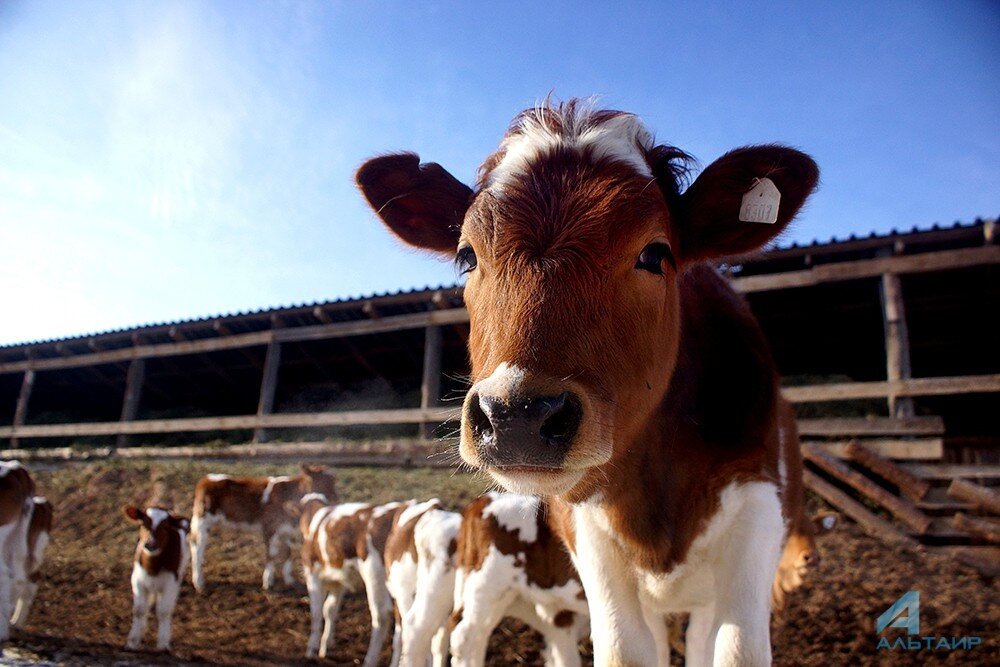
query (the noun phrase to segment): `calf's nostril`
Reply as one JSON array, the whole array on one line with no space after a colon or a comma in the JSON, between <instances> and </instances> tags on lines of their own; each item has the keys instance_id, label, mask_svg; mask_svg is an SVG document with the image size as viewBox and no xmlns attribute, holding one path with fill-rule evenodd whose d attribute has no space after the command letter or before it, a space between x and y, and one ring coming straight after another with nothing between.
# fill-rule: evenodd
<instances>
[{"instance_id":1,"label":"calf's nostril","mask_svg":"<svg viewBox=\"0 0 1000 667\"><path fill-rule=\"evenodd\" d=\"M477 395L470 401L468 418L472 429L477 438L481 438L494 433L494 427L487 410L491 406L487 405L485 410L483 404L484 400L482 396Z\"/></svg>"},{"instance_id":2,"label":"calf's nostril","mask_svg":"<svg viewBox=\"0 0 1000 667\"><path fill-rule=\"evenodd\" d=\"M577 400L568 392L564 392L558 396L543 399L547 405L546 414L540 428L540 434L547 440L562 444L568 443L574 437L581 421L582 411Z\"/></svg>"}]
</instances>

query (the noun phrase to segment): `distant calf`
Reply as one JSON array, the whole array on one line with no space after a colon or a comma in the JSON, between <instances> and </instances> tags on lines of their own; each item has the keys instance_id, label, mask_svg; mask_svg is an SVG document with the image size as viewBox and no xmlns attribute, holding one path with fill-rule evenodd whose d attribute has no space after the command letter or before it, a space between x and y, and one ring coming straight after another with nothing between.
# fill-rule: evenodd
<instances>
[{"instance_id":1,"label":"distant calf","mask_svg":"<svg viewBox=\"0 0 1000 667\"><path fill-rule=\"evenodd\" d=\"M133 611L132 624L125 647L137 650L145 633L148 613L155 603L158 626L156 650L164 651L169 650L171 638L171 619L188 561L188 552L185 546L190 524L188 519L177 516L162 508L152 507L142 511L132 505L122 509L129 519L140 524L140 538L135 552L131 581L133 596Z\"/></svg>"},{"instance_id":2,"label":"distant calf","mask_svg":"<svg viewBox=\"0 0 1000 667\"><path fill-rule=\"evenodd\" d=\"M372 621L372 631L364 666L372 667L377 663L392 616L392 599L387 589L383 554L388 536L397 518L413 502L375 506L365 503L330 504L323 495L311 494L303 497L300 527L304 539L302 551L303 567L310 600L311 628L307 648L307 657L326 657L334 642L336 620L345 593L357 591L363 584L365 589Z\"/></svg>"},{"instance_id":3,"label":"distant calf","mask_svg":"<svg viewBox=\"0 0 1000 667\"><path fill-rule=\"evenodd\" d=\"M205 585L203 569L204 558L210 528L220 524L231 527L254 530L261 530L266 550L266 563L262 578L263 589L268 590L273 586L275 566L281 562L283 579L286 585L292 585L292 541L297 533L295 517L288 514L285 508L287 503L297 503L306 493L321 493L336 502L335 477L323 466L302 465L300 474L293 476L261 477L233 477L222 474L211 474L201 479L197 484L194 497L191 538L192 582L200 593Z\"/></svg>"},{"instance_id":4,"label":"distant calf","mask_svg":"<svg viewBox=\"0 0 1000 667\"><path fill-rule=\"evenodd\" d=\"M483 665L490 633L505 615L517 618L537 629L546 640L545 661L549 665L574 666L581 664L577 642L589 632L590 620L588 605L580 579L558 532L557 518L544 500L529 496L491 493L472 502L463 511L458 543L458 568L451 640L452 666ZM572 535L563 535L566 540L572 542Z\"/></svg>"},{"instance_id":5,"label":"distant calf","mask_svg":"<svg viewBox=\"0 0 1000 667\"><path fill-rule=\"evenodd\" d=\"M27 534L35 485L28 471L18 461L0 461L0 556L0 628L0 643L9 639L10 620L13 609L13 593L18 583L24 579L25 553L27 542Z\"/></svg>"},{"instance_id":6,"label":"distant calf","mask_svg":"<svg viewBox=\"0 0 1000 667\"><path fill-rule=\"evenodd\" d=\"M404 667L424 667L432 654L434 667L443 667L448 664L449 644L448 618L453 608L457 553L457 539L461 524L461 515L443 510L439 499L432 500L410 506L401 513L386 543L385 556L387 586L397 608L397 623L393 644L393 665Z\"/></svg>"},{"instance_id":7,"label":"distant calf","mask_svg":"<svg viewBox=\"0 0 1000 667\"><path fill-rule=\"evenodd\" d=\"M28 525L26 549L24 555L23 577L14 581L14 594L16 601L11 622L14 627L23 627L37 592L39 572L49 540L53 518L53 507L45 497L36 496L32 498L27 519Z\"/></svg>"}]
</instances>

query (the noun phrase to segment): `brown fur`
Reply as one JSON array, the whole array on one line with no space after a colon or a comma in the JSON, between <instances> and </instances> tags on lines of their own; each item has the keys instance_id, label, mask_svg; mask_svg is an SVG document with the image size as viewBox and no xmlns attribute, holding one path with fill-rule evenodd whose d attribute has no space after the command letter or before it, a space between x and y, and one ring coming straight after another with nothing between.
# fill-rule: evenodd
<instances>
[{"instance_id":1,"label":"brown fur","mask_svg":"<svg viewBox=\"0 0 1000 667\"><path fill-rule=\"evenodd\" d=\"M7 473L0 477L0 526L16 522L20 519L28 502L35 492L35 484L28 470L21 465L8 463Z\"/></svg>"},{"instance_id":2,"label":"brown fur","mask_svg":"<svg viewBox=\"0 0 1000 667\"><path fill-rule=\"evenodd\" d=\"M537 538L532 543L521 540L517 531L512 532L503 528L494 516L483 517L483 512L492 500L488 496L483 496L471 502L462 512L462 521L458 539L458 567L468 571L480 569L491 548L496 547L502 554L515 556L517 564L523 568L528 582L540 588L552 588L564 585L572 579L580 581L575 569L563 543L550 524L548 508L545 502L541 502L536 516Z\"/></svg>"}]
</instances>

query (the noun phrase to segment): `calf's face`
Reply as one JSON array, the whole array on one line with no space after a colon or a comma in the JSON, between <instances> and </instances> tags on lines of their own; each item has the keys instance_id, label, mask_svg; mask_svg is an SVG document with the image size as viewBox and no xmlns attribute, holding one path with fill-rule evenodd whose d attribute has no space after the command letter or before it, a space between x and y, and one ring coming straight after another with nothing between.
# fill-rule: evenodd
<instances>
[{"instance_id":1,"label":"calf's face","mask_svg":"<svg viewBox=\"0 0 1000 667\"><path fill-rule=\"evenodd\" d=\"M373 159L361 166L356 179L369 203L394 233L409 244L453 256L458 270L466 276L465 300L470 314L469 346L473 383L463 406L460 452L467 463L486 469L510 491L561 494L583 485L586 474L622 455L629 442L666 394L675 365L680 337L679 276L688 264L707 258L755 249L784 228L816 184L816 166L805 154L776 145L735 150L709 166L685 192L681 192L688 157L676 148L655 145L642 123L629 113L590 110L571 102L525 111L514 122L498 150L483 164L475 192L435 164L421 164L415 154L396 154ZM762 177L775 182L782 197L776 224L739 222L741 199Z\"/></svg>"},{"instance_id":2,"label":"calf's face","mask_svg":"<svg viewBox=\"0 0 1000 667\"><path fill-rule=\"evenodd\" d=\"M161 552L169 539L171 532L178 530L189 531L189 523L187 519L175 516L165 509L157 507L150 507L145 512L133 506L127 506L122 510L126 517L140 525L140 537L139 542L145 552L151 555L155 555Z\"/></svg>"}]
</instances>

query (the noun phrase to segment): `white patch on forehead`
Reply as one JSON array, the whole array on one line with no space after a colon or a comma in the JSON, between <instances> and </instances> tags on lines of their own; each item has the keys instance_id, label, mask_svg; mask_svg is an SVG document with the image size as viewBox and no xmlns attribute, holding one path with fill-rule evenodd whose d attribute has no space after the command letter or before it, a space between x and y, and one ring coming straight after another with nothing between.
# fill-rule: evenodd
<instances>
[{"instance_id":1,"label":"white patch on forehead","mask_svg":"<svg viewBox=\"0 0 1000 667\"><path fill-rule=\"evenodd\" d=\"M291 477L287 476L268 477L268 483L262 495L262 503L267 504L273 491L274 487L277 483L287 482L291 480Z\"/></svg>"},{"instance_id":2,"label":"white patch on forehead","mask_svg":"<svg viewBox=\"0 0 1000 667\"><path fill-rule=\"evenodd\" d=\"M230 478L230 475L217 473L213 473L206 476L208 480L213 481L222 481Z\"/></svg>"},{"instance_id":3,"label":"white patch on forehead","mask_svg":"<svg viewBox=\"0 0 1000 667\"><path fill-rule=\"evenodd\" d=\"M403 526L414 518L419 516L427 511L436 503L440 503L439 499L435 498L419 503L414 504L410 506L400 514L398 521L398 525Z\"/></svg>"},{"instance_id":4,"label":"white patch on forehead","mask_svg":"<svg viewBox=\"0 0 1000 667\"><path fill-rule=\"evenodd\" d=\"M488 185L500 184L530 170L531 166L542 157L558 147L565 147L579 151L588 150L594 158L611 160L628 164L641 176L652 177L652 172L646 160L645 153L652 148L654 143L652 134L637 116L623 113L596 124L591 120L595 109L582 104L570 113L563 110L560 129L556 129L545 122L545 113L540 109L522 120L519 131L504 138L500 146L504 153L503 158L490 174Z\"/></svg>"},{"instance_id":5,"label":"white patch on forehead","mask_svg":"<svg viewBox=\"0 0 1000 667\"><path fill-rule=\"evenodd\" d=\"M536 517L539 505L538 497L504 493L489 493L491 501L483 510L482 515L484 519L494 516L501 528L510 532L517 531L520 540L527 543L534 542L537 538L537 524Z\"/></svg>"},{"instance_id":6,"label":"white patch on forehead","mask_svg":"<svg viewBox=\"0 0 1000 667\"><path fill-rule=\"evenodd\" d=\"M525 370L515 365L510 365L506 362L501 362L491 374L491 375L475 384L475 388L479 393L498 397L508 396L517 393L525 379Z\"/></svg>"},{"instance_id":7,"label":"white patch on forehead","mask_svg":"<svg viewBox=\"0 0 1000 667\"><path fill-rule=\"evenodd\" d=\"M155 531L160 524L161 523L169 518L169 514L167 511L157 508L148 508L145 513L151 522L151 530Z\"/></svg>"},{"instance_id":8,"label":"white patch on forehead","mask_svg":"<svg viewBox=\"0 0 1000 667\"><path fill-rule=\"evenodd\" d=\"M398 501L394 501L383 505L377 506L372 513L372 519L377 519L397 509L405 504L409 504L414 501L407 501L406 503Z\"/></svg>"},{"instance_id":9,"label":"white patch on forehead","mask_svg":"<svg viewBox=\"0 0 1000 667\"><path fill-rule=\"evenodd\" d=\"M37 496L37 495L32 498L33 503L38 504L43 504L47 502L47 498L43 496Z\"/></svg>"},{"instance_id":10,"label":"white patch on forehead","mask_svg":"<svg viewBox=\"0 0 1000 667\"><path fill-rule=\"evenodd\" d=\"M325 504L330 504L327 496L321 493L312 492L304 495L301 499L299 503L303 505L309 502L316 500L324 503Z\"/></svg>"}]
</instances>

